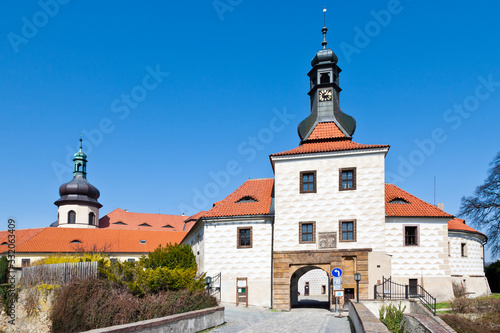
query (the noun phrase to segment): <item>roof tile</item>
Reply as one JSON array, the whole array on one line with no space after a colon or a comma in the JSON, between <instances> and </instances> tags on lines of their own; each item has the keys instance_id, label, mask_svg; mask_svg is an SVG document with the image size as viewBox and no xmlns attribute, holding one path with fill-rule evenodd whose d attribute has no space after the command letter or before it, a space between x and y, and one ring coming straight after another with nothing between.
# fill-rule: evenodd
<instances>
[{"instance_id":1,"label":"roof tile","mask_svg":"<svg viewBox=\"0 0 500 333\"><path fill-rule=\"evenodd\" d=\"M46 227L37 229L21 229L15 231L16 239L16 252L69 253L73 252L92 251L131 253L142 253L151 252L159 246L168 243L180 243L187 232L157 231L134 230L92 229ZM0 244L7 241L9 233L8 231L0 231ZM0 252L4 252L8 250L7 245L0 245ZM140 243L141 240L146 240L145 244ZM81 243L70 243L76 240Z\"/></svg>"},{"instance_id":2,"label":"roof tile","mask_svg":"<svg viewBox=\"0 0 500 333\"><path fill-rule=\"evenodd\" d=\"M387 216L408 217L453 217L453 216L430 204L416 197L396 186L392 184L385 184L385 201L386 199L385 210ZM402 203L398 200L394 203L390 203L395 199L401 199L409 203Z\"/></svg>"},{"instance_id":3,"label":"roof tile","mask_svg":"<svg viewBox=\"0 0 500 333\"><path fill-rule=\"evenodd\" d=\"M353 150L365 149L384 148L389 148L389 145L369 145L357 143L350 140L338 140L334 141L311 141L313 142L306 141L299 146L293 149L278 153L273 154L269 156L279 156L301 154L311 153L328 152L338 151Z\"/></svg>"},{"instance_id":4,"label":"roof tile","mask_svg":"<svg viewBox=\"0 0 500 333\"><path fill-rule=\"evenodd\" d=\"M464 231L469 232L477 233L486 237L486 235L480 232L465 224L465 220L457 218L455 218L448 221L448 230Z\"/></svg>"},{"instance_id":5,"label":"roof tile","mask_svg":"<svg viewBox=\"0 0 500 333\"><path fill-rule=\"evenodd\" d=\"M264 179L256 179L248 180L232 193L222 200L215 206L206 213L205 217L245 216L248 215L254 215L269 214L272 200L272 194L274 182L274 178L268 178ZM249 196L256 199L256 202L236 202L245 196Z\"/></svg>"}]
</instances>

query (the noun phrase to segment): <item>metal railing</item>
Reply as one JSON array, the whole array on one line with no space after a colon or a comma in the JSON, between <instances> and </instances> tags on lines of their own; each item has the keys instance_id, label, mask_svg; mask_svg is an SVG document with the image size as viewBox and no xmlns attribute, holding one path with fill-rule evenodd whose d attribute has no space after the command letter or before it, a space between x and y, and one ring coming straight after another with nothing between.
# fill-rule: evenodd
<instances>
[{"instance_id":1,"label":"metal railing","mask_svg":"<svg viewBox=\"0 0 500 333\"><path fill-rule=\"evenodd\" d=\"M382 283L374 286L374 299L392 299L396 300L401 299L408 299L410 298L419 299L423 305L427 307L435 316L436 314L436 299L430 294L420 285L414 285L410 286L406 284L402 284L393 282L391 277L388 278L382 277Z\"/></svg>"}]
</instances>

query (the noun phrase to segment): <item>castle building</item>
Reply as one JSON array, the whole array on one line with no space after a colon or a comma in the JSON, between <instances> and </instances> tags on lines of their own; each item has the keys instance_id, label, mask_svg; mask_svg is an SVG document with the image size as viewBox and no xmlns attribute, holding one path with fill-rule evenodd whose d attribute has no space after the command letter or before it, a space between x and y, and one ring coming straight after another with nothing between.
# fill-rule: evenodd
<instances>
[{"instance_id":1,"label":"castle building","mask_svg":"<svg viewBox=\"0 0 500 333\"><path fill-rule=\"evenodd\" d=\"M389 145L357 143L353 141L356 123L353 117L344 113L340 107L339 98L340 92L338 58L327 46L326 36L327 28L323 27L323 46L312 59L308 75L310 83L310 114L298 125L299 147L269 155L275 178L249 180L203 215L189 231L183 242L191 245L200 263L199 270L210 275L221 274L220 292L222 302L270 307L281 310L288 310L299 304L299 292L310 292L328 295L329 305L333 303L332 269L342 268L341 288L346 298L353 298L357 290L354 274L360 272L359 294L361 299L374 299L374 286L389 276L392 281L408 285L413 289L420 286L440 301L453 298L453 281L466 286L467 291L475 295L487 294L489 290L483 267L485 236L455 219L452 215L416 197L394 185L385 183L385 158L389 150Z\"/></svg>"}]
</instances>

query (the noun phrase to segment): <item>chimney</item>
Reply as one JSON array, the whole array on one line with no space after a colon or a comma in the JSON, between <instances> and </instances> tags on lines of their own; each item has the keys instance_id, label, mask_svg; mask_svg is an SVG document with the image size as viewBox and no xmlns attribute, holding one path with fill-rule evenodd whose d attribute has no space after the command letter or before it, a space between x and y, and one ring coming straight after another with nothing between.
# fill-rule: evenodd
<instances>
[{"instance_id":1,"label":"chimney","mask_svg":"<svg viewBox=\"0 0 500 333\"><path fill-rule=\"evenodd\" d=\"M437 205L437 209L438 208L444 211L444 203L438 203Z\"/></svg>"},{"instance_id":2,"label":"chimney","mask_svg":"<svg viewBox=\"0 0 500 333\"><path fill-rule=\"evenodd\" d=\"M128 212L128 209L124 209L125 212Z\"/></svg>"},{"instance_id":3,"label":"chimney","mask_svg":"<svg viewBox=\"0 0 500 333\"><path fill-rule=\"evenodd\" d=\"M182 213L181 216L185 216L185 213Z\"/></svg>"}]
</instances>

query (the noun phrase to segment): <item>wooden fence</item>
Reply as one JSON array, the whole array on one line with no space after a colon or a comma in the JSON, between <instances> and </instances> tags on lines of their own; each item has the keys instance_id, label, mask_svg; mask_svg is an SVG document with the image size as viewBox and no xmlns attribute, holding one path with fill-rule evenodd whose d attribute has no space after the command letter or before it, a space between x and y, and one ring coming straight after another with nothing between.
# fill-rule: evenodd
<instances>
[{"instance_id":1,"label":"wooden fence","mask_svg":"<svg viewBox=\"0 0 500 333\"><path fill-rule=\"evenodd\" d=\"M28 287L40 284L42 283L54 285L62 285L70 283L76 280L91 277L97 277L98 269L98 261L92 262L83 262L67 263L44 265L40 265L23 268L20 282L23 287Z\"/></svg>"}]
</instances>

